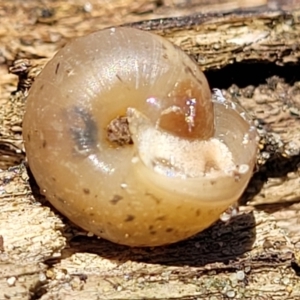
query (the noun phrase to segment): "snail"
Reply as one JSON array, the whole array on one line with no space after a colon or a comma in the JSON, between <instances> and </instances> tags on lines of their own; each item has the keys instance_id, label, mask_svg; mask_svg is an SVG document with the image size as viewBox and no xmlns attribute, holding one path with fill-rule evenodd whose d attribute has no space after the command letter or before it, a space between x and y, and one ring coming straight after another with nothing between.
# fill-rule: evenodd
<instances>
[{"instance_id":1,"label":"snail","mask_svg":"<svg viewBox=\"0 0 300 300\"><path fill-rule=\"evenodd\" d=\"M227 101L218 91L212 94L204 74L189 56L164 38L154 34L131 28L121 27L106 29L75 39L59 51L38 75L29 92L23 124L23 136L29 166L41 191L54 207L74 223L98 236L116 243L132 246L157 246L173 243L187 238L203 230L215 222L224 211L240 197L250 179L256 159L257 144L255 128L247 115L237 104Z\"/></svg>"}]
</instances>

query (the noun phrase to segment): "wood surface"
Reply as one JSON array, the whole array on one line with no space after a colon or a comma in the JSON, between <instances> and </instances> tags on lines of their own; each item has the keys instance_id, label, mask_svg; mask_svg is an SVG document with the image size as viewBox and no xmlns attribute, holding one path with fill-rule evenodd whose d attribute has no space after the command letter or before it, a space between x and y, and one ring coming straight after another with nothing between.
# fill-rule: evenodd
<instances>
[{"instance_id":1,"label":"wood surface","mask_svg":"<svg viewBox=\"0 0 300 300\"><path fill-rule=\"evenodd\" d=\"M0 6L0 299L221 299L300 299L300 239L299 234L300 174L300 5L295 1L207 1L152 0L76 1L22 1L1 0ZM71 39L108 26L118 26L123 24L153 31L164 36L193 56L205 72L212 88L220 88L226 96L239 102L253 115L261 138L257 170L242 198L239 215L226 224L220 222L192 238L170 246L154 248L130 248L113 244L89 235L72 224L56 211L41 195L26 165L26 157L22 141L22 118L28 90L35 77L55 52Z\"/></svg>"}]
</instances>

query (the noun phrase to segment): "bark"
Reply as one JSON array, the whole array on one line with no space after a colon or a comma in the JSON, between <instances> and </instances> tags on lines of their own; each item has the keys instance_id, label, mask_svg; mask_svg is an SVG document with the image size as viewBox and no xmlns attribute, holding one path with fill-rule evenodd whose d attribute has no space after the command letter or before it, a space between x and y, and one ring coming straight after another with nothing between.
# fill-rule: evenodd
<instances>
[{"instance_id":1,"label":"bark","mask_svg":"<svg viewBox=\"0 0 300 300\"><path fill-rule=\"evenodd\" d=\"M299 177L300 147L300 82L299 67L300 45L300 11L294 1L261 1L247 2L255 6L252 11L244 10L244 1L234 1L234 7L225 5L230 1L222 1L218 11L202 1L170 1L108 1L104 3L97 1L34 1L27 2L3 0L0 5L0 169L0 299L300 299L299 269L299 209L300 181ZM72 38L104 27L123 24L153 31L169 39L193 56L206 73L212 87L221 88L226 96L240 102L255 118L261 139L257 171L240 201L241 213L227 224L220 222L192 238L170 246L154 248L130 248L113 244L89 235L73 225L52 208L41 195L24 162L25 155L21 136L25 97L32 82L44 65L62 45ZM201 10L214 12L208 14L190 14ZM254 71L255 77L248 75Z\"/></svg>"}]
</instances>

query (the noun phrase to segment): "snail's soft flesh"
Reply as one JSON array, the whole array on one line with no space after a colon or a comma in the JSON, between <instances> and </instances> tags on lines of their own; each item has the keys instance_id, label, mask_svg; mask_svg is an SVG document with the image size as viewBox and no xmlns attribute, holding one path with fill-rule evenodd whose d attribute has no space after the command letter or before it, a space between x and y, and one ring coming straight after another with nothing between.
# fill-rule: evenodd
<instances>
[{"instance_id":1,"label":"snail's soft flesh","mask_svg":"<svg viewBox=\"0 0 300 300\"><path fill-rule=\"evenodd\" d=\"M76 224L96 235L117 243L133 246L154 246L172 243L186 238L206 228L218 219L221 213L240 197L251 176L256 157L256 132L243 111L221 97L212 96L205 77L196 64L182 51L163 38L153 34L130 28L110 28L76 39L59 51L36 79L29 93L23 125L23 134L29 166L43 194L58 210ZM107 138L107 129L110 123L120 117L124 117L133 144L118 145Z\"/></svg>"}]
</instances>

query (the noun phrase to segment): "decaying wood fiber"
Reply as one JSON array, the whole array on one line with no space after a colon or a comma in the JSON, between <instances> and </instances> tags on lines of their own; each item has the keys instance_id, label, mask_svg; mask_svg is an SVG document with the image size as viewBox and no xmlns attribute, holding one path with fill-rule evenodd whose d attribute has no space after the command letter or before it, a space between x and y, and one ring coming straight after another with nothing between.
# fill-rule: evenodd
<instances>
[{"instance_id":1,"label":"decaying wood fiber","mask_svg":"<svg viewBox=\"0 0 300 300\"><path fill-rule=\"evenodd\" d=\"M229 13L224 1L225 14L216 13L191 15L194 11L209 11L202 1L167 1L144 0L88 1L17 1L5 0L0 3L0 219L0 299L212 299L300 299L299 265L300 261L299 213L300 203L300 181L299 177L300 147L300 12L292 1L268 1L269 4L244 12L237 10ZM219 222L204 232L190 239L170 246L154 248L130 248L113 244L89 235L71 224L51 207L40 194L26 166L22 137L22 118L28 90L35 77L56 51L72 38L109 26L125 24L146 30L150 30L164 36L193 56L206 73L212 87L222 88L226 97L233 98L245 107L254 118L261 137L257 171L241 200L241 213L227 224ZM277 11L269 11L275 4ZM257 76L248 76L253 70Z\"/></svg>"}]
</instances>

